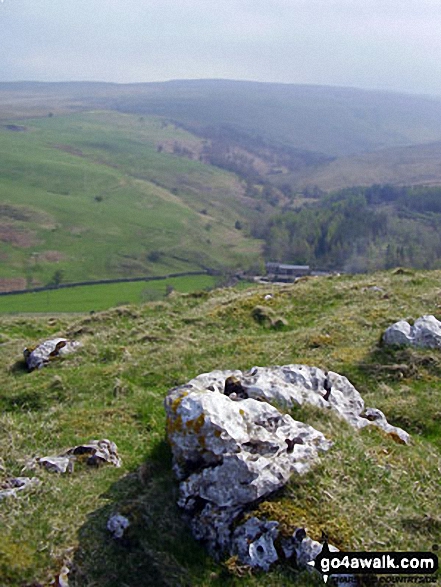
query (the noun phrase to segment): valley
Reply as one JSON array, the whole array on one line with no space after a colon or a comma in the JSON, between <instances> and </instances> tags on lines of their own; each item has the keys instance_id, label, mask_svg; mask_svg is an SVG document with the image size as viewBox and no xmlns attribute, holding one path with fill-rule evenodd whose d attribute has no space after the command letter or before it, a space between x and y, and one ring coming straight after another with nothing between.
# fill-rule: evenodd
<instances>
[{"instance_id":1,"label":"valley","mask_svg":"<svg viewBox=\"0 0 441 587\"><path fill-rule=\"evenodd\" d=\"M323 586L322 576L306 571L293 555L263 571L243 564L237 553L226 551L214 558L193 535L177 504L179 483L173 472L173 434L180 430L201 452L184 472L191 485L191 467L209 463L202 475L222 460L206 452L206 413L184 422L177 410L192 389L188 382L204 372L220 378L219 402L228 403L239 421L247 420L237 401L278 416L275 420L256 420L258 435L277 430L276 452L287 463L298 458L299 469L274 492L262 494L241 515L241 523L257 516L279 527L281 540L303 532L316 542L325 538L343 551L437 551L441 538L439 476L441 468L440 349L384 345L383 332L404 318L410 329L420 315L439 316L441 267L441 101L435 98L342 88L205 80L150 84L58 83L0 83L0 386L0 504L3 527L0 543L0 582L7 587L37 587L68 584L73 587L196 587ZM311 374L310 402L274 407L249 397L239 380L227 394L226 372L254 374L256 366L301 374L304 365ZM265 261L308 264L327 273L303 276L292 284L233 282L236 274L246 277L264 273ZM307 471L301 452L316 451L278 425L294 420L321 438L327 449ZM331 408L343 399L342 377L356 387L357 430ZM28 370L24 360L50 340L55 345L41 369ZM274 453L273 441L246 442L251 464ZM111 460L88 456L98 440L113 451ZM163 398L181 385L182 396L171 401L167 420ZM212 438L224 448L232 438L216 429ZM393 428L370 426L382 411ZM111 519L124 523L121 536L108 526ZM204 498L186 505L201 514ZM69 344L76 349L71 355L60 352ZM242 484L252 495L254 486L247 481Z\"/></svg>"},{"instance_id":2,"label":"valley","mask_svg":"<svg viewBox=\"0 0 441 587\"><path fill-rule=\"evenodd\" d=\"M395 186L425 188L424 202L441 182L441 102L434 98L350 89L224 81L190 81L127 85L92 83L0 83L0 291L118 278L138 278L205 270L225 277L235 272L261 273L264 260L311 264L314 268L356 271L380 269L399 264L428 268L439 267L433 237L439 219L426 209L401 211L382 202L364 202L366 215L389 218L380 238L354 233L353 246L347 247L342 240L339 253L331 257L320 252L327 237L320 210L327 209L327 195L345 200L348 196L340 190ZM356 221L346 206L342 232ZM277 228L291 217L291 226L304 226L301 230ZM400 254L404 243L414 242L412 252ZM324 233L319 246L317 233Z\"/></svg>"}]
</instances>

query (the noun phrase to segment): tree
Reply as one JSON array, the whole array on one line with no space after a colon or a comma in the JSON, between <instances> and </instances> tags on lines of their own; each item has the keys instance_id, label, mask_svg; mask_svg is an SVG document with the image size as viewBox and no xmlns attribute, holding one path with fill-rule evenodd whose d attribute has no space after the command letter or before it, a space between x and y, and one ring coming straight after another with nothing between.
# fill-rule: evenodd
<instances>
[{"instance_id":1,"label":"tree","mask_svg":"<svg viewBox=\"0 0 441 587\"><path fill-rule=\"evenodd\" d=\"M54 287L58 287L61 283L63 279L64 275L64 271L61 269L57 269L54 273L48 285Z\"/></svg>"}]
</instances>

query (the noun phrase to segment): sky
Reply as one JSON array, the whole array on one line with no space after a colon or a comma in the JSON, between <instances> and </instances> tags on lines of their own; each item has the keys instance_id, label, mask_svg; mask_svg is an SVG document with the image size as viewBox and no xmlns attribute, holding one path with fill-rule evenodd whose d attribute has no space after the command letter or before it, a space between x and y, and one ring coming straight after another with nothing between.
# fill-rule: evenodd
<instances>
[{"instance_id":1,"label":"sky","mask_svg":"<svg viewBox=\"0 0 441 587\"><path fill-rule=\"evenodd\" d=\"M0 0L0 81L103 81L124 83L213 78L341 86L441 95L441 0Z\"/></svg>"}]
</instances>

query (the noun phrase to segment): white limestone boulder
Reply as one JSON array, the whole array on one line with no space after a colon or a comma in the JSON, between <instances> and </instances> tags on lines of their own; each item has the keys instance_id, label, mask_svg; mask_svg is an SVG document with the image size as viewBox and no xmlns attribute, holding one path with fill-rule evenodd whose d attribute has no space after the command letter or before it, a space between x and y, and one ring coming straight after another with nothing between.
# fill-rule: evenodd
<instances>
[{"instance_id":1,"label":"white limestone boulder","mask_svg":"<svg viewBox=\"0 0 441 587\"><path fill-rule=\"evenodd\" d=\"M26 364L29 371L33 371L35 369L39 369L46 365L53 359L64 356L77 350L81 345L81 343L77 341L70 341L64 338L55 338L44 341L35 347L29 347L24 349L23 353Z\"/></svg>"},{"instance_id":2,"label":"white limestone boulder","mask_svg":"<svg viewBox=\"0 0 441 587\"><path fill-rule=\"evenodd\" d=\"M199 375L188 383L169 391L165 400L168 439L172 448L174 472L180 482L178 504L184 511L196 539L203 541L212 555L219 559L224 553L237 554L242 562L267 570L278 558L274 542L278 534L276 522L253 518L241 523L241 517L261 500L285 485L293 474L302 475L317 462L320 452L328 450L332 444L320 431L281 412L277 406L287 408L307 403L336 413L356 429L371 425L380 427L400 442L407 443L411 440L406 432L389 424L381 410L365 407L363 399L347 378L335 373L303 365L266 368L256 367L245 373L238 371L216 371ZM285 544L285 559L290 549L299 563L306 564L320 547L305 535Z\"/></svg>"},{"instance_id":3,"label":"white limestone boulder","mask_svg":"<svg viewBox=\"0 0 441 587\"><path fill-rule=\"evenodd\" d=\"M412 326L406 320L401 320L387 328L383 335L383 341L385 345L406 346L412 346L424 348L441 348L441 322L436 319L433 315L424 315L416 320Z\"/></svg>"},{"instance_id":4,"label":"white limestone boulder","mask_svg":"<svg viewBox=\"0 0 441 587\"><path fill-rule=\"evenodd\" d=\"M317 457L318 450L326 450L331 446L322 433L307 425L296 421L291 416L281 414L277 409L266 402L262 402L249 398L237 402L222 393L205 389L189 389L185 386L171 391L166 400L169 440L173 450L175 474L181 479L179 505L187 509L192 507L193 495L220 507L233 507L250 503L282 487L294 472L305 473Z\"/></svg>"},{"instance_id":5,"label":"white limestone boulder","mask_svg":"<svg viewBox=\"0 0 441 587\"><path fill-rule=\"evenodd\" d=\"M287 408L308 403L323 409L328 409L333 411L354 427L360 429L370 425L376 426L382 429L396 440L406 444L410 443L410 436L403 430L389 424L384 414L379 410L375 408L375 417L369 412L370 408L366 408L363 399L360 394L347 378L337 373L306 365L290 364L291 365L268 367L254 367L249 371L244 373L238 370L234 371L216 371L199 375L188 383L185 387L189 390L212 390L223 394L226 379L230 377L236 378L240 383L247 397L258 400L262 400L270 404Z\"/></svg>"}]
</instances>

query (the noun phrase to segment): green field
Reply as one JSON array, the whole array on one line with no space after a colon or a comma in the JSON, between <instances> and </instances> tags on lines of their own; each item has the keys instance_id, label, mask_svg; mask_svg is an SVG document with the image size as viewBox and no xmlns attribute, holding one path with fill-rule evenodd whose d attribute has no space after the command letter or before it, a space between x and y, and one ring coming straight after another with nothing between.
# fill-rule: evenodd
<instances>
[{"instance_id":1,"label":"green field","mask_svg":"<svg viewBox=\"0 0 441 587\"><path fill-rule=\"evenodd\" d=\"M152 276L211 268L240 267L254 261L260 252L260 243L249 237L246 230L236 230L235 223L238 219L245 226L254 213L243 195L244 189L235 175L199 162L198 155L202 140L157 118L102 112L90 112L21 121L9 121L0 127L0 289L18 289L50 283L56 271L62 271L64 283L118 277Z\"/></svg>"},{"instance_id":2,"label":"green field","mask_svg":"<svg viewBox=\"0 0 441 587\"><path fill-rule=\"evenodd\" d=\"M175 290L183 293L212 288L215 284L215 277L202 275L195 276L172 278L156 281L109 284L101 284L49 290L39 292L0 296L0 314L31 313L65 313L99 311L116 306L130 304L137 304L163 298L168 291Z\"/></svg>"}]
</instances>

